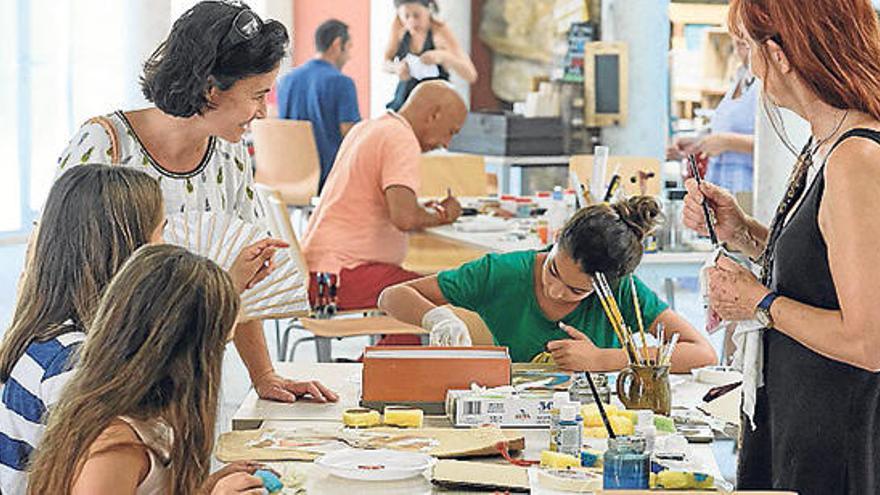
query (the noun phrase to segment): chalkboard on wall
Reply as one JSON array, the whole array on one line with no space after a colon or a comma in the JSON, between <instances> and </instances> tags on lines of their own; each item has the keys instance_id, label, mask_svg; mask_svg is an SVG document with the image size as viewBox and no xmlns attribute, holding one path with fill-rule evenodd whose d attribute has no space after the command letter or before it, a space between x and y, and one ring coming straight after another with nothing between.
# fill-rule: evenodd
<instances>
[{"instance_id":1,"label":"chalkboard on wall","mask_svg":"<svg viewBox=\"0 0 880 495\"><path fill-rule=\"evenodd\" d=\"M585 79L584 83L585 99L585 124L590 127L616 126L625 124L628 105L628 52L626 43L616 42L593 42L585 45L584 69Z\"/></svg>"}]
</instances>

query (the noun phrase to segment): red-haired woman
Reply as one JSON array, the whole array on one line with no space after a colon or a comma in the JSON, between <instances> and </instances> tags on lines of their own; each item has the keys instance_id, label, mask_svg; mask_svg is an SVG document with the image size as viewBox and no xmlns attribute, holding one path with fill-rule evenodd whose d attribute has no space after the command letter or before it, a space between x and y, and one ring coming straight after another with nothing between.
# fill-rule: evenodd
<instances>
[{"instance_id":1,"label":"red-haired woman","mask_svg":"<svg viewBox=\"0 0 880 495\"><path fill-rule=\"evenodd\" d=\"M733 320L758 319L766 327L756 342L763 347L763 359L754 360L762 386L756 392L751 424L744 419L738 488L789 489L804 495L880 494L880 304L876 301L880 282L880 47L880 27L869 0L734 0L730 4L730 28L749 40L752 72L764 82L765 105L772 120L779 124L777 106L791 109L809 122L813 135L801 152L786 193L769 228L746 216L728 193L708 183L699 189L691 180L683 219L690 228L705 232L701 201L708 201L717 219L719 237L732 247L760 260L762 279L724 257L710 273L710 307L723 318Z\"/></svg>"}]
</instances>

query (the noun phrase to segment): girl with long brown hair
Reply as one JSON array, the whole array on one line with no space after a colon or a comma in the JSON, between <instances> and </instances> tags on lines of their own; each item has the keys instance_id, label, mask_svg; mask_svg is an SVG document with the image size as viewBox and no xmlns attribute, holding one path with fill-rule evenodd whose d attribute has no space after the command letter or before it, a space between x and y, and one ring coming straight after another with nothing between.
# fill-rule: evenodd
<instances>
[{"instance_id":1,"label":"girl with long brown hair","mask_svg":"<svg viewBox=\"0 0 880 495\"><path fill-rule=\"evenodd\" d=\"M101 295L114 275L134 251L144 244L161 242L164 223L162 194L158 183L146 174L129 168L91 164L76 167L64 173L54 184L49 194L31 246L11 324L0 347L0 492L10 495L25 493L26 471L29 455L42 437L44 415L57 400L65 384L71 377L72 361L86 334ZM270 271L263 264L282 243L266 238L246 248L236 259L230 272L239 290L257 282Z\"/></svg>"},{"instance_id":2,"label":"girl with long brown hair","mask_svg":"<svg viewBox=\"0 0 880 495\"><path fill-rule=\"evenodd\" d=\"M231 278L212 261L172 245L150 245L137 250L113 279L100 302L74 374L50 416L45 435L34 456L29 479L28 494L181 494L208 493L214 486L205 486L210 465L223 355L239 310L239 299ZM254 477L252 489L260 488L259 479Z\"/></svg>"},{"instance_id":3,"label":"girl with long brown hair","mask_svg":"<svg viewBox=\"0 0 880 495\"><path fill-rule=\"evenodd\" d=\"M688 226L705 233L704 200L714 210L719 238L730 246L758 260L762 270L762 278L724 257L709 274L710 307L726 320L759 320L763 329L746 337L760 350L745 362L744 411L738 480L740 489L791 489L803 495L866 494L880 493L880 307L876 300L880 270L880 193L880 28L870 0L732 0L730 7L730 28L749 40L752 73L764 82L765 109L779 134L785 134L776 107L789 108L809 122L813 135L802 150L772 224L769 228L743 213L730 194L708 183L700 187L689 180L684 219Z\"/></svg>"}]
</instances>

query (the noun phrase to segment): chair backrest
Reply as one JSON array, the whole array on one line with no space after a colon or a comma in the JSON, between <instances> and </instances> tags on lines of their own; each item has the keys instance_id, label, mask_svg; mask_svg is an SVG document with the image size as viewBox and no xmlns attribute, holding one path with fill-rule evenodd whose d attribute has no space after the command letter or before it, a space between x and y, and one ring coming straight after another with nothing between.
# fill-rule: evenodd
<instances>
[{"instance_id":1,"label":"chair backrest","mask_svg":"<svg viewBox=\"0 0 880 495\"><path fill-rule=\"evenodd\" d=\"M605 180L607 184L619 164L621 180L625 193L629 196L640 194L638 182L634 183L630 179L637 176L638 171L653 173L654 177L647 181L647 195L659 196L661 192L661 177L660 162L657 158L628 156L609 156L607 164L607 174ZM589 180L592 176L593 155L574 155L569 162L569 169L576 172L581 181Z\"/></svg>"},{"instance_id":2,"label":"chair backrest","mask_svg":"<svg viewBox=\"0 0 880 495\"><path fill-rule=\"evenodd\" d=\"M462 154L428 154L421 157L421 188L418 193L418 197L446 197L447 189L451 189L454 195L460 197L485 197L488 193L488 179L485 169L484 157L478 155Z\"/></svg>"},{"instance_id":3,"label":"chair backrest","mask_svg":"<svg viewBox=\"0 0 880 495\"><path fill-rule=\"evenodd\" d=\"M313 197L317 195L320 176L320 161L315 141L311 122L280 119L256 119L250 125L253 133L256 170L255 178L259 182L270 185L280 192L286 202L296 205L308 205Z\"/></svg>"},{"instance_id":4,"label":"chair backrest","mask_svg":"<svg viewBox=\"0 0 880 495\"><path fill-rule=\"evenodd\" d=\"M257 183L255 187L266 211L269 230L272 235L285 241L290 245L289 249L291 257L297 264L300 271L309 280L309 269L293 227L288 209L279 192L269 185Z\"/></svg>"}]
</instances>

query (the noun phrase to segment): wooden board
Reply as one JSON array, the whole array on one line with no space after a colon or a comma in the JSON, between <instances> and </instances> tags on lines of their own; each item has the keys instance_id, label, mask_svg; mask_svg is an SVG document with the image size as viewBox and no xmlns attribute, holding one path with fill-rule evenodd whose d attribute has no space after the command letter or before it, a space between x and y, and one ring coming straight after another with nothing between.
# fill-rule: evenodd
<instances>
[{"instance_id":1,"label":"wooden board","mask_svg":"<svg viewBox=\"0 0 880 495\"><path fill-rule=\"evenodd\" d=\"M525 440L522 434L512 431L489 427L474 429L432 428L414 429L403 429L382 427L359 430L348 430L344 435L341 428L329 426L317 432L329 441L335 438L345 439L349 445L364 448L385 448L397 450L407 450L396 446L396 442L404 445L411 444L419 439L426 439L436 444L426 453L439 458L463 458L492 456L500 454L495 444L501 441L507 441L510 451L522 451L525 447ZM215 451L216 458L223 462L232 462L242 460L265 461L311 461L319 457L322 453L301 448L263 447L252 445L261 439L267 430L230 431L220 435ZM276 430L280 435L284 435L284 430ZM308 436L314 436L311 431Z\"/></svg>"},{"instance_id":2,"label":"wooden board","mask_svg":"<svg viewBox=\"0 0 880 495\"><path fill-rule=\"evenodd\" d=\"M301 318L300 323L308 330L319 337L336 338L369 335L392 335L425 334L429 332L420 327L405 323L388 316L377 316L373 317L322 319Z\"/></svg>"},{"instance_id":3,"label":"wooden board","mask_svg":"<svg viewBox=\"0 0 880 495\"><path fill-rule=\"evenodd\" d=\"M527 468L512 465L490 464L475 462L451 460L440 460L434 468L432 479L433 483L446 488L523 492L528 492L530 488Z\"/></svg>"}]
</instances>

